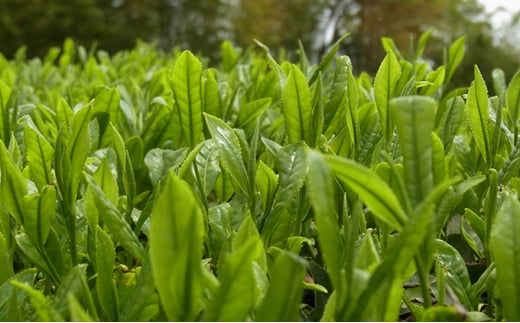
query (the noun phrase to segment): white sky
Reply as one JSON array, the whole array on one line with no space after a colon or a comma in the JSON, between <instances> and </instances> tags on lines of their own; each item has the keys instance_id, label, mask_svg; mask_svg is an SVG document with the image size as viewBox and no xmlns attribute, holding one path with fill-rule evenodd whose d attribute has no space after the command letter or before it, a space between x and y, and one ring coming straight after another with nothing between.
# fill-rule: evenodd
<instances>
[{"instance_id":1,"label":"white sky","mask_svg":"<svg viewBox=\"0 0 520 323\"><path fill-rule=\"evenodd\" d=\"M520 0L478 0L485 8L488 13L495 12L491 22L495 27L499 27L510 22L512 17L514 13L520 11Z\"/></svg>"}]
</instances>

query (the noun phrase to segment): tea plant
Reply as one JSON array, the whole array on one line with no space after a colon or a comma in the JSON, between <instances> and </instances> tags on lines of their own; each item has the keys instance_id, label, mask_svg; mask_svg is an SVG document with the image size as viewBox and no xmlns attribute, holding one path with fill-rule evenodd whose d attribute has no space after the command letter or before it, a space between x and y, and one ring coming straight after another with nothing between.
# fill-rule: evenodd
<instances>
[{"instance_id":1,"label":"tea plant","mask_svg":"<svg viewBox=\"0 0 520 323\"><path fill-rule=\"evenodd\" d=\"M341 38L317 65L309 62L302 47L296 62L274 57L262 42L243 51L224 41L220 66L211 67L189 51L162 52L142 42L135 49L110 56L103 51L89 52L67 39L62 49L54 48L43 58L27 59L21 49L12 61L0 56L0 316L2 320L143 321L153 320L192 321L398 320L412 317L417 320L520 320L520 297L515 280L520 276L519 222L520 154L519 133L520 73L508 83L499 69L487 81L475 65L473 82L466 88L450 88L450 80L464 57L464 38L457 39L447 50L445 65L434 67L422 58L431 31L422 35L412 53L402 54L390 38L381 39L387 54L374 78L364 72L355 76L349 56L337 54Z\"/></svg>"}]
</instances>

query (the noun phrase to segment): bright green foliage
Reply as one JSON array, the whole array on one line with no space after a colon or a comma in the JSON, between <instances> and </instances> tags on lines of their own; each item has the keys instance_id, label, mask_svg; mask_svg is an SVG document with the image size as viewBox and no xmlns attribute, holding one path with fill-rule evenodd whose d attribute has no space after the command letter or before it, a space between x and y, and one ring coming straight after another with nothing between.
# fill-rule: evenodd
<instances>
[{"instance_id":1,"label":"bright green foliage","mask_svg":"<svg viewBox=\"0 0 520 323\"><path fill-rule=\"evenodd\" d=\"M204 228L202 212L188 184L171 172L161 184L161 189L155 200L151 228L150 253L155 280L157 290L168 319L174 321L190 321L195 319L200 310L200 301L203 291L201 282L202 276L202 251L204 235Z\"/></svg>"},{"instance_id":2,"label":"bright green foliage","mask_svg":"<svg viewBox=\"0 0 520 323\"><path fill-rule=\"evenodd\" d=\"M503 314L505 319L509 321L516 321L520 319L520 312L519 308L520 296L520 291L516 288L518 279L520 274L520 249L518 243L518 230L520 230L520 204L516 198L507 196L497 215L497 219L492 228L491 237L491 247L497 268L497 293L504 310Z\"/></svg>"},{"instance_id":3,"label":"bright green foliage","mask_svg":"<svg viewBox=\"0 0 520 323\"><path fill-rule=\"evenodd\" d=\"M464 57L464 38L459 38L447 51L447 64L433 68L423 57L430 32L423 35L413 53L403 53L389 37L381 41L387 53L376 75L356 74L349 56L336 56L341 38L317 65L310 62L302 47L297 62L274 58L265 45L243 51L224 42L220 66L207 67L207 60L188 51L165 54L142 42L134 50L110 56L102 51L88 53L70 40L43 59L8 61L9 79L0 80L0 319L10 321L58 320L129 321L304 321L491 320L520 320L516 278L520 275L517 243L520 179L520 146L518 138L518 75L508 82L498 69L491 75L496 96L490 96L483 76L475 65L474 81L469 87L451 90L449 81Z\"/></svg>"}]
</instances>

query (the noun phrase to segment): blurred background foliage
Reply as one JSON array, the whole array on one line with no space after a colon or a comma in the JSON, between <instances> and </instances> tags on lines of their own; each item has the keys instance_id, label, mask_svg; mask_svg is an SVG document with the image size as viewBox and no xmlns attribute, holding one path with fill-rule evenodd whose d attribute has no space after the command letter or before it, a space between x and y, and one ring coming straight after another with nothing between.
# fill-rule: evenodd
<instances>
[{"instance_id":1,"label":"blurred background foliage","mask_svg":"<svg viewBox=\"0 0 520 323\"><path fill-rule=\"evenodd\" d=\"M342 43L341 52L350 56L357 71L375 72L384 55L380 40L382 36L392 37L403 55L407 55L420 34L429 29L434 30L426 56L438 64L443 63L445 47L461 35L466 35L467 52L465 60L454 79L455 84L467 85L472 79L473 64L478 64L483 73L489 75L493 68L502 68L509 79L516 71L520 61L519 48L506 36L518 27L518 14L500 37L490 23L490 14L485 12L477 0L0 0L0 52L10 59L21 46L26 46L27 57L42 56L53 46L61 46L65 37L71 37L84 46L113 52L134 47L137 39L156 43L159 48L169 50L174 47L191 50L208 58L211 65L218 63L221 41L225 39L243 48L250 46L256 38L278 54L282 51L290 59L297 51L300 40L309 58L315 63L341 35L349 31L353 34Z\"/></svg>"}]
</instances>

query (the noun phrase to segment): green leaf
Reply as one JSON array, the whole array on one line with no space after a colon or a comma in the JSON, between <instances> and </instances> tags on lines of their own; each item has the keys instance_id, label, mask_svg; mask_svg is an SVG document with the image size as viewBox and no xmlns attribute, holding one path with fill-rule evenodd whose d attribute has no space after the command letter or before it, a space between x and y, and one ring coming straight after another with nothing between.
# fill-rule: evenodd
<instances>
[{"instance_id":1,"label":"green leaf","mask_svg":"<svg viewBox=\"0 0 520 323\"><path fill-rule=\"evenodd\" d=\"M12 261L9 250L8 249L7 242L3 234L0 231L0 284L4 283L4 282L14 274L13 269Z\"/></svg>"},{"instance_id":2,"label":"green leaf","mask_svg":"<svg viewBox=\"0 0 520 323\"><path fill-rule=\"evenodd\" d=\"M262 302L256 311L256 321L265 321L263 322L274 321L283 322L296 321L300 318L298 309L300 304L303 290L303 281L306 269L306 264L303 259L289 252L284 252L279 255L270 271L270 281L269 288Z\"/></svg>"},{"instance_id":3,"label":"green leaf","mask_svg":"<svg viewBox=\"0 0 520 323\"><path fill-rule=\"evenodd\" d=\"M467 219L468 222L472 230L476 233L480 240L484 243L486 240L487 234L487 230L485 225L485 221L475 213L475 212L468 208L466 208L464 213L463 218Z\"/></svg>"},{"instance_id":4,"label":"green leaf","mask_svg":"<svg viewBox=\"0 0 520 323\"><path fill-rule=\"evenodd\" d=\"M343 320L349 319L358 321L362 319L367 308L364 305L369 303L376 294L381 285L384 293L387 293L387 301L390 301L390 294L393 289L388 284L393 281L400 279L411 261L424 244L425 240L428 236L431 224L430 220L433 215L433 208L438 199L444 194L448 187L460 180L458 179L443 182L443 183L435 188L423 202L412 211L414 215L406 224L403 229L388 248L383 256L381 263L375 270L366 287L361 294L356 304L350 304L350 308L354 307L352 316L340 317ZM383 303L378 306L383 306Z\"/></svg>"},{"instance_id":5,"label":"green leaf","mask_svg":"<svg viewBox=\"0 0 520 323\"><path fill-rule=\"evenodd\" d=\"M321 155L311 150L308 154L308 160L309 170L307 174L307 182L308 192L313 209L318 232L319 242L322 249L323 257L328 268L328 272L334 288L342 298L345 291L343 269L344 271L344 252L343 239L340 233L338 222L338 216L334 206L336 202L334 198L335 194L333 184L333 175L330 168L325 162ZM348 266L346 270L350 270L354 267Z\"/></svg>"},{"instance_id":6,"label":"green leaf","mask_svg":"<svg viewBox=\"0 0 520 323\"><path fill-rule=\"evenodd\" d=\"M105 156L102 160L95 172L93 174L93 178L103 191L112 204L117 205L119 200L119 190L116 175L113 173L111 165L109 163L109 157Z\"/></svg>"},{"instance_id":7,"label":"green leaf","mask_svg":"<svg viewBox=\"0 0 520 323\"><path fill-rule=\"evenodd\" d=\"M450 47L448 51L448 60L446 66L446 77L443 84L448 84L452 77L455 71L463 60L465 53L465 38L466 37L462 36L455 41Z\"/></svg>"},{"instance_id":8,"label":"green leaf","mask_svg":"<svg viewBox=\"0 0 520 323\"><path fill-rule=\"evenodd\" d=\"M237 126L245 131L248 138L252 136L260 115L270 107L273 98L262 98L252 101L248 102L241 106L238 112Z\"/></svg>"},{"instance_id":9,"label":"green leaf","mask_svg":"<svg viewBox=\"0 0 520 323\"><path fill-rule=\"evenodd\" d=\"M484 160L487 163L492 164L491 155L489 144L490 140L488 130L489 113L488 98L488 94L486 84L477 66L475 64L474 71L474 75L475 79L469 88L466 106L466 114L472 134Z\"/></svg>"},{"instance_id":10,"label":"green leaf","mask_svg":"<svg viewBox=\"0 0 520 323\"><path fill-rule=\"evenodd\" d=\"M187 148L183 148L176 150L163 149L159 148L154 148L147 152L144 161L149 170L149 175L153 185L156 185L158 181L166 175L171 168L175 169L179 167L185 158L188 150Z\"/></svg>"},{"instance_id":11,"label":"green leaf","mask_svg":"<svg viewBox=\"0 0 520 323\"><path fill-rule=\"evenodd\" d=\"M154 285L154 277L148 261L143 266L139 273L136 284L127 300L125 304L119 303L122 305L122 309L120 313L120 321L124 322L135 321L151 321L156 316L159 311L159 302Z\"/></svg>"},{"instance_id":12,"label":"green leaf","mask_svg":"<svg viewBox=\"0 0 520 323\"><path fill-rule=\"evenodd\" d=\"M291 69L287 78L287 81L282 91L283 112L284 114L288 137L290 143L296 143L300 141L304 141L308 143L312 143L312 128L311 93L305 76L296 65L291 65Z\"/></svg>"},{"instance_id":13,"label":"green leaf","mask_svg":"<svg viewBox=\"0 0 520 323\"><path fill-rule=\"evenodd\" d=\"M518 138L517 140L519 126L520 116L520 72L517 72L513 77L510 82L506 90L506 105L510 115L511 121L511 125L514 130L514 142L518 144Z\"/></svg>"},{"instance_id":14,"label":"green leaf","mask_svg":"<svg viewBox=\"0 0 520 323\"><path fill-rule=\"evenodd\" d=\"M75 294L68 294L67 296L69 304L69 308L72 323L73 322L91 322L96 321L89 315L78 301L74 295Z\"/></svg>"},{"instance_id":15,"label":"green leaf","mask_svg":"<svg viewBox=\"0 0 520 323\"><path fill-rule=\"evenodd\" d=\"M350 36L350 33L345 33L338 39L327 53L321 60L317 68L312 75L309 80L309 85L311 85L315 82L318 77L320 73L324 73L331 63L334 58L335 57L340 45L343 40Z\"/></svg>"},{"instance_id":16,"label":"green leaf","mask_svg":"<svg viewBox=\"0 0 520 323\"><path fill-rule=\"evenodd\" d=\"M37 273L37 271L34 267L29 269L23 270L14 275L11 279L0 284L0 320L4 321L14 321L14 317L20 319L25 317L23 316L17 316L24 313L19 313L18 307L16 307L17 303L22 303L22 301L26 296L25 292L20 292L10 281L17 281L21 283L31 284L34 280ZM14 304L15 308L11 308Z\"/></svg>"},{"instance_id":17,"label":"green leaf","mask_svg":"<svg viewBox=\"0 0 520 323\"><path fill-rule=\"evenodd\" d=\"M278 185L278 178L274 171L261 160L258 163L256 177L256 186L260 193L262 200L262 206L263 210L268 210L272 207Z\"/></svg>"},{"instance_id":18,"label":"green leaf","mask_svg":"<svg viewBox=\"0 0 520 323\"><path fill-rule=\"evenodd\" d=\"M117 86L112 88L103 88L96 96L93 103L93 112L97 117L99 123L100 129L100 143L103 138L103 134L104 134L110 122L117 124L119 120L118 119L120 109L119 107L121 98Z\"/></svg>"},{"instance_id":19,"label":"green leaf","mask_svg":"<svg viewBox=\"0 0 520 323\"><path fill-rule=\"evenodd\" d=\"M219 269L219 274L220 286L213 298L213 302L206 310L204 316L204 321L246 321L249 315L252 311L259 297L258 284L255 277L254 268L254 263L258 264L261 271L265 271L267 268L265 251L261 240L252 218L248 216L243 223L233 241L233 252L227 256L224 263Z\"/></svg>"},{"instance_id":20,"label":"green leaf","mask_svg":"<svg viewBox=\"0 0 520 323\"><path fill-rule=\"evenodd\" d=\"M96 289L100 304L109 321L117 321L119 316L118 300L116 288L112 275L114 268L114 262L116 257L113 243L107 233L100 228L98 228L96 238L96 262L97 266L96 270L97 274Z\"/></svg>"},{"instance_id":21,"label":"green leaf","mask_svg":"<svg viewBox=\"0 0 520 323\"><path fill-rule=\"evenodd\" d=\"M40 194L27 195L23 198L24 218L24 228L27 235L36 247L43 247L49 234L51 226L56 217L56 211L57 207L56 202L56 191L54 186L45 185Z\"/></svg>"},{"instance_id":22,"label":"green leaf","mask_svg":"<svg viewBox=\"0 0 520 323\"><path fill-rule=\"evenodd\" d=\"M435 112L437 105L436 101L428 97L418 96L393 98L390 103L390 112L397 129L399 137L401 150L404 160L404 177L409 197L413 208L418 205L429 194L433 187L432 149L433 143L431 138L434 125Z\"/></svg>"},{"instance_id":23,"label":"green leaf","mask_svg":"<svg viewBox=\"0 0 520 323\"><path fill-rule=\"evenodd\" d=\"M475 310L476 300L472 299L470 277L464 260L458 251L452 246L446 242L441 240L435 240L435 249L437 261L440 263L440 267L445 271L445 279L447 283L451 288L461 303L465 306L467 310Z\"/></svg>"},{"instance_id":24,"label":"green leaf","mask_svg":"<svg viewBox=\"0 0 520 323\"><path fill-rule=\"evenodd\" d=\"M88 188L92 191L92 196L99 214L99 217L108 228L115 239L129 251L134 256L142 262L146 259L146 252L143 246L129 224L125 219L116 206L113 205L99 186L93 179L87 177L89 183Z\"/></svg>"},{"instance_id":25,"label":"green leaf","mask_svg":"<svg viewBox=\"0 0 520 323\"><path fill-rule=\"evenodd\" d=\"M345 183L353 190L357 193L370 209L372 213L385 223L396 229L401 229L407 219L406 214L402 208L399 201L391 188L378 175L362 165L350 160L333 156L324 156L327 163L332 169L335 176L340 180Z\"/></svg>"},{"instance_id":26,"label":"green leaf","mask_svg":"<svg viewBox=\"0 0 520 323\"><path fill-rule=\"evenodd\" d=\"M213 139L215 139L219 147L219 156L226 170L231 176L234 182L236 183L243 193L250 196L248 175L243 161L242 152L239 139L231 127L219 118L206 114L205 115L206 121L209 130Z\"/></svg>"},{"instance_id":27,"label":"green leaf","mask_svg":"<svg viewBox=\"0 0 520 323\"><path fill-rule=\"evenodd\" d=\"M95 321L99 321L93 298L88 283L87 285L86 272L87 264L80 264L67 273L59 286L54 299L53 300L53 307L65 320L69 320L69 312L71 317L75 316L72 310L72 304L70 304L70 297L73 296L78 306L85 307L88 312L90 317Z\"/></svg>"},{"instance_id":28,"label":"green leaf","mask_svg":"<svg viewBox=\"0 0 520 323\"><path fill-rule=\"evenodd\" d=\"M0 142L0 189L0 198L2 201L3 206L16 220L19 224L23 224L23 207L22 202L24 197L28 190L25 178L22 173L15 164L4 144L4 142Z\"/></svg>"},{"instance_id":29,"label":"green leaf","mask_svg":"<svg viewBox=\"0 0 520 323\"><path fill-rule=\"evenodd\" d=\"M453 98L448 100L445 104L446 108L446 112L442 119L443 121L440 128L439 133L445 147L445 150L448 151L451 146L456 134L463 123L464 111L464 100L459 96Z\"/></svg>"},{"instance_id":30,"label":"green leaf","mask_svg":"<svg viewBox=\"0 0 520 323\"><path fill-rule=\"evenodd\" d=\"M393 52L389 51L383 60L376 74L374 81L374 90L375 100L379 114L381 126L385 140L388 144L392 139L393 129L393 125L391 121L389 103L390 105L390 99L396 95L396 86L401 75L401 67L397 58Z\"/></svg>"},{"instance_id":31,"label":"green leaf","mask_svg":"<svg viewBox=\"0 0 520 323\"><path fill-rule=\"evenodd\" d=\"M8 104L12 91L8 85L0 78L0 141L7 142L10 138L11 134L10 133L11 129Z\"/></svg>"},{"instance_id":32,"label":"green leaf","mask_svg":"<svg viewBox=\"0 0 520 323\"><path fill-rule=\"evenodd\" d=\"M418 60L422 57L423 54L426 47L427 42L432 34L433 33L433 29L429 29L420 36L415 54L415 59Z\"/></svg>"},{"instance_id":33,"label":"green leaf","mask_svg":"<svg viewBox=\"0 0 520 323\"><path fill-rule=\"evenodd\" d=\"M505 319L509 321L520 321L520 289L517 288L520 284L520 202L515 198L510 196L506 196L496 216L492 227L490 240L491 244L491 249L496 266L497 276L497 286L498 296L502 301L502 308Z\"/></svg>"},{"instance_id":34,"label":"green leaf","mask_svg":"<svg viewBox=\"0 0 520 323\"><path fill-rule=\"evenodd\" d=\"M191 52L186 50L176 60L173 68L172 77L172 87L175 95L176 105L178 109L183 136L188 146L191 148L195 147L202 139L203 122L202 117L202 103L201 90L202 64Z\"/></svg>"},{"instance_id":35,"label":"green leaf","mask_svg":"<svg viewBox=\"0 0 520 323\"><path fill-rule=\"evenodd\" d=\"M10 283L21 289L27 293L31 299L31 303L36 313L37 317L39 321L64 321L62 317L54 310L50 302L46 298L41 291L35 289L26 283L22 283L14 280Z\"/></svg>"},{"instance_id":36,"label":"green leaf","mask_svg":"<svg viewBox=\"0 0 520 323\"><path fill-rule=\"evenodd\" d=\"M43 186L52 183L52 177L51 173L54 154L54 150L47 140L40 134L27 125L24 129L24 141L27 151L26 156L32 182L33 180L40 191L43 187Z\"/></svg>"},{"instance_id":37,"label":"green leaf","mask_svg":"<svg viewBox=\"0 0 520 323\"><path fill-rule=\"evenodd\" d=\"M203 74L203 91L203 111L209 114L220 117L222 112L221 105L221 99L219 94L218 83L216 77L216 72L212 69L206 70Z\"/></svg>"},{"instance_id":38,"label":"green leaf","mask_svg":"<svg viewBox=\"0 0 520 323\"><path fill-rule=\"evenodd\" d=\"M421 321L428 322L462 322L467 320L467 313L453 306L446 307L442 306L433 307L426 309L426 310L421 318Z\"/></svg>"},{"instance_id":39,"label":"green leaf","mask_svg":"<svg viewBox=\"0 0 520 323\"><path fill-rule=\"evenodd\" d=\"M171 171L161 185L159 193L155 199L152 214L150 238L150 254L155 283L162 304L169 321L193 321L200 311L200 302L203 290L203 276L201 262L205 230L203 214L191 187Z\"/></svg>"}]
</instances>

